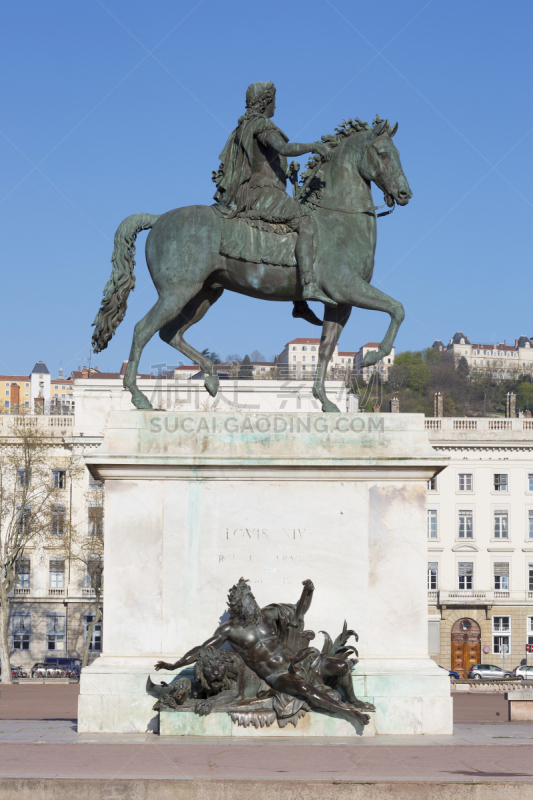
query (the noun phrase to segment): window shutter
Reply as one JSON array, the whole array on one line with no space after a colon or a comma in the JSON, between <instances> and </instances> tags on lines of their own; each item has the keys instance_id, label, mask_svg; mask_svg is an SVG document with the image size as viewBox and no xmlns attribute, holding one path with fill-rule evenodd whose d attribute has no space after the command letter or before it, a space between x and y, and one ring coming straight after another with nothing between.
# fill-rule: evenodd
<instances>
[{"instance_id":1,"label":"window shutter","mask_svg":"<svg viewBox=\"0 0 533 800\"><path fill-rule=\"evenodd\" d=\"M494 562L494 577L500 577L509 576L509 562Z\"/></svg>"}]
</instances>

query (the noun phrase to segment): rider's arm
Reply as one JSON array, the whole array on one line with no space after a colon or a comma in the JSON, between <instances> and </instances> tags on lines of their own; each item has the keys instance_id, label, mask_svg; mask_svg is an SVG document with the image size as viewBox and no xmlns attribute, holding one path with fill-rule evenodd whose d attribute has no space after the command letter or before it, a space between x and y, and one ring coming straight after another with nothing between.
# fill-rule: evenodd
<instances>
[{"instance_id":1,"label":"rider's arm","mask_svg":"<svg viewBox=\"0 0 533 800\"><path fill-rule=\"evenodd\" d=\"M157 662L155 666L156 671L161 669L172 670L186 666L193 663L197 660L199 654L205 647L213 647L217 648L222 646L227 640L227 625L222 625L217 630L214 635L202 644L191 649L181 658L173 664L162 661Z\"/></svg>"},{"instance_id":2,"label":"rider's arm","mask_svg":"<svg viewBox=\"0 0 533 800\"><path fill-rule=\"evenodd\" d=\"M329 148L323 142L305 143L286 142L279 132L272 130L264 137L268 144L272 148L281 155L288 157L296 157L310 152L325 155L329 154Z\"/></svg>"}]
</instances>

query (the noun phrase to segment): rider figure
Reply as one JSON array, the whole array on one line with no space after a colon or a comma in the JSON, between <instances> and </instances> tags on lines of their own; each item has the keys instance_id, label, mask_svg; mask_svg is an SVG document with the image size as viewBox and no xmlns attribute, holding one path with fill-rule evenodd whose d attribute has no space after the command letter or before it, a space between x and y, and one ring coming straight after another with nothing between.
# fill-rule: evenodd
<instances>
[{"instance_id":1,"label":"rider figure","mask_svg":"<svg viewBox=\"0 0 533 800\"><path fill-rule=\"evenodd\" d=\"M215 209L227 218L238 216L274 223L283 224L298 234L295 253L303 289L302 296L304 301L309 300L319 301L330 306L337 306L335 302L324 294L317 283L313 267L314 253L312 220L301 205L286 192L287 167L286 156L295 157L311 152L329 158L329 148L322 141L308 144L290 143L287 136L270 120L275 110L275 86L271 81L252 83L246 91L246 113L238 120L238 127L230 136L220 156L220 170L212 175L217 187L214 198L217 202ZM300 306L307 304L295 303L295 311ZM294 316L305 316L305 313L293 313Z\"/></svg>"}]
</instances>

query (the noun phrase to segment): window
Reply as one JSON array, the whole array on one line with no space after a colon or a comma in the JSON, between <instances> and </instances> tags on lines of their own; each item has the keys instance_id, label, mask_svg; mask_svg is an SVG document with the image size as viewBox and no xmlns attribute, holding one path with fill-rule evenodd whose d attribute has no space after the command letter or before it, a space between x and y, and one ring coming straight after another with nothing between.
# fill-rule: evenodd
<instances>
[{"instance_id":1,"label":"window","mask_svg":"<svg viewBox=\"0 0 533 800\"><path fill-rule=\"evenodd\" d=\"M437 533L437 510L427 510L427 537L430 539L436 539L438 534Z\"/></svg>"},{"instance_id":2,"label":"window","mask_svg":"<svg viewBox=\"0 0 533 800\"><path fill-rule=\"evenodd\" d=\"M25 383L25 387L28 388L30 387L30 383Z\"/></svg>"},{"instance_id":3,"label":"window","mask_svg":"<svg viewBox=\"0 0 533 800\"><path fill-rule=\"evenodd\" d=\"M54 385L54 389L57 390L59 389L59 386L58 385Z\"/></svg>"},{"instance_id":4,"label":"window","mask_svg":"<svg viewBox=\"0 0 533 800\"><path fill-rule=\"evenodd\" d=\"M65 399L66 397L65 393L64 395L63 393L61 396L62 399Z\"/></svg>"},{"instance_id":5,"label":"window","mask_svg":"<svg viewBox=\"0 0 533 800\"><path fill-rule=\"evenodd\" d=\"M529 509L531 510L528 510L528 537L529 539L533 539L533 510Z\"/></svg>"},{"instance_id":6,"label":"window","mask_svg":"<svg viewBox=\"0 0 533 800\"><path fill-rule=\"evenodd\" d=\"M459 491L467 492L471 492L473 488L473 475L470 473L460 473L459 476Z\"/></svg>"},{"instance_id":7,"label":"window","mask_svg":"<svg viewBox=\"0 0 533 800\"><path fill-rule=\"evenodd\" d=\"M296 361L296 356L293 356L293 361Z\"/></svg>"},{"instance_id":8,"label":"window","mask_svg":"<svg viewBox=\"0 0 533 800\"><path fill-rule=\"evenodd\" d=\"M507 492L508 490L508 474L494 474L494 491Z\"/></svg>"},{"instance_id":9,"label":"window","mask_svg":"<svg viewBox=\"0 0 533 800\"><path fill-rule=\"evenodd\" d=\"M47 614L47 649L49 650L61 651L65 649L65 615L63 614L49 613L51 614Z\"/></svg>"},{"instance_id":10,"label":"window","mask_svg":"<svg viewBox=\"0 0 533 800\"><path fill-rule=\"evenodd\" d=\"M528 490L529 492L533 492L533 473L529 473L531 474L528 474Z\"/></svg>"},{"instance_id":11,"label":"window","mask_svg":"<svg viewBox=\"0 0 533 800\"><path fill-rule=\"evenodd\" d=\"M31 408L30 407L30 405L29 401L26 401L24 404L24 408L27 409Z\"/></svg>"},{"instance_id":12,"label":"window","mask_svg":"<svg viewBox=\"0 0 533 800\"><path fill-rule=\"evenodd\" d=\"M12 617L12 626L13 642L12 646L14 650L30 650L31 620L31 613L14 613Z\"/></svg>"},{"instance_id":13,"label":"window","mask_svg":"<svg viewBox=\"0 0 533 800\"><path fill-rule=\"evenodd\" d=\"M315 361L315 356L313 356L311 357L313 362Z\"/></svg>"},{"instance_id":14,"label":"window","mask_svg":"<svg viewBox=\"0 0 533 800\"><path fill-rule=\"evenodd\" d=\"M473 514L471 510L461 510L459 513L458 538L473 538Z\"/></svg>"},{"instance_id":15,"label":"window","mask_svg":"<svg viewBox=\"0 0 533 800\"><path fill-rule=\"evenodd\" d=\"M297 369L296 365L293 365L293 370L296 370Z\"/></svg>"},{"instance_id":16,"label":"window","mask_svg":"<svg viewBox=\"0 0 533 800\"><path fill-rule=\"evenodd\" d=\"M52 470L52 487L55 489L66 489L66 471L62 469Z\"/></svg>"},{"instance_id":17,"label":"window","mask_svg":"<svg viewBox=\"0 0 533 800\"><path fill-rule=\"evenodd\" d=\"M309 349L312 351L316 351L316 347L314 346L313 346Z\"/></svg>"},{"instance_id":18,"label":"window","mask_svg":"<svg viewBox=\"0 0 533 800\"><path fill-rule=\"evenodd\" d=\"M306 359L306 357L304 356L302 356L302 361L305 361Z\"/></svg>"},{"instance_id":19,"label":"window","mask_svg":"<svg viewBox=\"0 0 533 800\"><path fill-rule=\"evenodd\" d=\"M498 590L509 591L509 562L494 562L494 589Z\"/></svg>"},{"instance_id":20,"label":"window","mask_svg":"<svg viewBox=\"0 0 533 800\"><path fill-rule=\"evenodd\" d=\"M30 589L30 558L22 558L17 560L15 567L16 577L15 588Z\"/></svg>"},{"instance_id":21,"label":"window","mask_svg":"<svg viewBox=\"0 0 533 800\"><path fill-rule=\"evenodd\" d=\"M27 390L25 393L25 397L29 397L30 395L30 394Z\"/></svg>"},{"instance_id":22,"label":"window","mask_svg":"<svg viewBox=\"0 0 533 800\"><path fill-rule=\"evenodd\" d=\"M473 562L458 562L458 574L459 590L471 590L473 587Z\"/></svg>"},{"instance_id":23,"label":"window","mask_svg":"<svg viewBox=\"0 0 533 800\"><path fill-rule=\"evenodd\" d=\"M62 391L65 391L66 390L66 386L64 385L62 385L61 388Z\"/></svg>"},{"instance_id":24,"label":"window","mask_svg":"<svg viewBox=\"0 0 533 800\"><path fill-rule=\"evenodd\" d=\"M527 644L533 644L533 616L528 616L527 619Z\"/></svg>"},{"instance_id":25,"label":"window","mask_svg":"<svg viewBox=\"0 0 533 800\"><path fill-rule=\"evenodd\" d=\"M5 393L6 396L9 396L10 394L10 390L6 388Z\"/></svg>"},{"instance_id":26,"label":"window","mask_svg":"<svg viewBox=\"0 0 533 800\"><path fill-rule=\"evenodd\" d=\"M302 370L305 370L306 369L306 365L304 363L302 366Z\"/></svg>"},{"instance_id":27,"label":"window","mask_svg":"<svg viewBox=\"0 0 533 800\"><path fill-rule=\"evenodd\" d=\"M510 651L511 620L510 616L493 616L493 654L509 655Z\"/></svg>"},{"instance_id":28,"label":"window","mask_svg":"<svg viewBox=\"0 0 533 800\"><path fill-rule=\"evenodd\" d=\"M103 507L100 505L90 505L88 508L88 536L103 536Z\"/></svg>"},{"instance_id":29,"label":"window","mask_svg":"<svg viewBox=\"0 0 533 800\"><path fill-rule=\"evenodd\" d=\"M27 505L22 510L22 507L19 503L17 506L18 526L18 536L29 536L31 528L30 529L31 521L31 506Z\"/></svg>"},{"instance_id":30,"label":"window","mask_svg":"<svg viewBox=\"0 0 533 800\"><path fill-rule=\"evenodd\" d=\"M89 646L90 651L100 652L102 649L102 622L100 621L94 626L91 639ZM87 640L89 625L94 621L94 615L85 615L85 627L84 642L88 641Z\"/></svg>"},{"instance_id":31,"label":"window","mask_svg":"<svg viewBox=\"0 0 533 800\"><path fill-rule=\"evenodd\" d=\"M65 564L64 559L56 558L50 558L49 565L49 588L64 588L65 584Z\"/></svg>"},{"instance_id":32,"label":"window","mask_svg":"<svg viewBox=\"0 0 533 800\"><path fill-rule=\"evenodd\" d=\"M530 563L528 569L528 581L529 591L533 591L533 563Z\"/></svg>"},{"instance_id":33,"label":"window","mask_svg":"<svg viewBox=\"0 0 533 800\"><path fill-rule=\"evenodd\" d=\"M428 562L428 590L438 590L438 562Z\"/></svg>"},{"instance_id":34,"label":"window","mask_svg":"<svg viewBox=\"0 0 533 800\"><path fill-rule=\"evenodd\" d=\"M17 488L22 489L27 488L31 486L31 474L29 469L23 468L17 468Z\"/></svg>"},{"instance_id":35,"label":"window","mask_svg":"<svg viewBox=\"0 0 533 800\"><path fill-rule=\"evenodd\" d=\"M427 482L427 491L437 491L438 489L437 476L435 476Z\"/></svg>"},{"instance_id":36,"label":"window","mask_svg":"<svg viewBox=\"0 0 533 800\"><path fill-rule=\"evenodd\" d=\"M494 539L508 539L508 511L495 511L494 516Z\"/></svg>"},{"instance_id":37,"label":"window","mask_svg":"<svg viewBox=\"0 0 533 800\"><path fill-rule=\"evenodd\" d=\"M296 348L294 345L292 349L293 349L294 352L296 349Z\"/></svg>"},{"instance_id":38,"label":"window","mask_svg":"<svg viewBox=\"0 0 533 800\"><path fill-rule=\"evenodd\" d=\"M6 409L10 407L10 405L9 401L6 400L4 403L4 406Z\"/></svg>"},{"instance_id":39,"label":"window","mask_svg":"<svg viewBox=\"0 0 533 800\"><path fill-rule=\"evenodd\" d=\"M66 509L64 505L52 505L51 522L51 536L63 536L65 532L65 525Z\"/></svg>"}]
</instances>

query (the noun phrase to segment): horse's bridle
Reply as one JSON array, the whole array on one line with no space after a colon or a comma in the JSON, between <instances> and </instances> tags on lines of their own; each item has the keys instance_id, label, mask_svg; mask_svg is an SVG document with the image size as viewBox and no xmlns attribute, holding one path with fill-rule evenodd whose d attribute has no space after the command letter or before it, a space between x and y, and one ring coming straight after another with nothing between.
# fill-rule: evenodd
<instances>
[{"instance_id":1,"label":"horse's bridle","mask_svg":"<svg viewBox=\"0 0 533 800\"><path fill-rule=\"evenodd\" d=\"M387 204L385 203L381 205L362 210L349 210L330 207L317 202L316 200L308 201L314 206L335 212L338 212L350 215L363 214L372 214L377 218L386 216L392 213L395 208L395 204L393 200L393 206L388 211L378 214L374 214L375 211L385 207Z\"/></svg>"}]
</instances>

